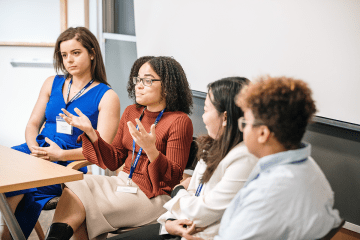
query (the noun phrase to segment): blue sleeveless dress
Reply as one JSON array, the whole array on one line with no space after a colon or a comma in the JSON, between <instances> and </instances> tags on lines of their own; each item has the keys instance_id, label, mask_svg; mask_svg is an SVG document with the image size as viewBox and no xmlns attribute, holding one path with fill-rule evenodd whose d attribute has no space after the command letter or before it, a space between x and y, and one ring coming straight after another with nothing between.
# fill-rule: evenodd
<instances>
[{"instance_id":1,"label":"blue sleeveless dress","mask_svg":"<svg viewBox=\"0 0 360 240\"><path fill-rule=\"evenodd\" d=\"M68 150L82 147L82 143L77 143L77 137L83 133L80 129L73 127L73 134L71 135L56 132L56 116L63 112L60 110L66 106L63 95L63 87L66 77L57 75L54 79L51 93L49 101L47 104L45 114L45 126L42 131L37 137L36 140L41 147L47 147L50 145L45 141L45 137L47 137L57 144L60 148ZM4 194L8 197L24 194L24 197L19 204L15 212L15 215L27 239L33 229L44 206L50 199L61 195L62 191L60 184L55 185L47 186L6 193ZM98 113L99 115L98 107L101 100L106 91L107 91L111 88L105 84L101 83L91 89L68 105L67 110L72 114L77 115L74 110L77 106L90 120L94 129L97 129ZM19 145L11 148L28 154L31 153L26 143ZM60 161L55 163L65 166L73 161ZM84 167L78 170L86 173L88 168Z\"/></svg>"}]
</instances>

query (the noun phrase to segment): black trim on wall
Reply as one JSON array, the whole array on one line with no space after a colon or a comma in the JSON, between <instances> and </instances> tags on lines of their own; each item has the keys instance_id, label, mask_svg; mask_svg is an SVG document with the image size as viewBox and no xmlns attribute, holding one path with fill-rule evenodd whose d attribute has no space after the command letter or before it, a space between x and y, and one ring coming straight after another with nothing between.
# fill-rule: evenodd
<instances>
[{"instance_id":1,"label":"black trim on wall","mask_svg":"<svg viewBox=\"0 0 360 240\"><path fill-rule=\"evenodd\" d=\"M342 128L356 131L360 131L360 125L355 124L341 121L327 118L319 116L314 116L313 121L319 123L321 123L333 126Z\"/></svg>"},{"instance_id":2,"label":"black trim on wall","mask_svg":"<svg viewBox=\"0 0 360 240\"><path fill-rule=\"evenodd\" d=\"M206 97L207 93L195 90L192 90L193 97L202 98L202 99L206 99Z\"/></svg>"}]
</instances>

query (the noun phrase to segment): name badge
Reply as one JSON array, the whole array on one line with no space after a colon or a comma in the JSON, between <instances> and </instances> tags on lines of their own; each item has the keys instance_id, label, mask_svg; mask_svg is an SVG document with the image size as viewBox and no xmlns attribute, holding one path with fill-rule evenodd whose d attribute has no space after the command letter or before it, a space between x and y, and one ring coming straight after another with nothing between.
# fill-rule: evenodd
<instances>
[{"instance_id":1,"label":"name badge","mask_svg":"<svg viewBox=\"0 0 360 240\"><path fill-rule=\"evenodd\" d=\"M118 192L133 193L137 193L137 189L136 187L122 186L118 186L116 190Z\"/></svg>"},{"instance_id":2,"label":"name badge","mask_svg":"<svg viewBox=\"0 0 360 240\"><path fill-rule=\"evenodd\" d=\"M57 133L61 133L71 135L73 134L73 126L69 125L62 117L58 116L56 118L56 131Z\"/></svg>"}]
</instances>

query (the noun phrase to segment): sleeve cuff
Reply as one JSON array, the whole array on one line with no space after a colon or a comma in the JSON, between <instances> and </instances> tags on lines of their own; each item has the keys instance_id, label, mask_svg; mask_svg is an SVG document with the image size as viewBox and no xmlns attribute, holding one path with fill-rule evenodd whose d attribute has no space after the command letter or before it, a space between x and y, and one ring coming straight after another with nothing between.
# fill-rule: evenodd
<instances>
[{"instance_id":1,"label":"sleeve cuff","mask_svg":"<svg viewBox=\"0 0 360 240\"><path fill-rule=\"evenodd\" d=\"M171 180L171 168L169 167L168 166L169 163L165 155L159 151L159 155L154 161L153 160L149 166L150 169L149 170L153 172L158 172L162 173L163 177L167 180Z\"/></svg>"},{"instance_id":2,"label":"sleeve cuff","mask_svg":"<svg viewBox=\"0 0 360 240\"><path fill-rule=\"evenodd\" d=\"M175 197L178 192L182 189L186 189L185 188L183 185L179 185L177 186L172 190L171 194L171 198Z\"/></svg>"},{"instance_id":3,"label":"sleeve cuff","mask_svg":"<svg viewBox=\"0 0 360 240\"><path fill-rule=\"evenodd\" d=\"M166 230L165 225L166 224L161 224L160 227L159 231L159 235L162 235L169 234Z\"/></svg>"},{"instance_id":4,"label":"sleeve cuff","mask_svg":"<svg viewBox=\"0 0 360 240\"><path fill-rule=\"evenodd\" d=\"M90 162L99 166L104 169L106 169L106 167L104 163L98 158L96 153L96 149L99 149L99 143L100 135L98 131L96 130L95 129L96 135L97 133L98 138L93 144L85 133L84 133L79 136L82 142L82 146L83 150L82 152L85 158Z\"/></svg>"},{"instance_id":5,"label":"sleeve cuff","mask_svg":"<svg viewBox=\"0 0 360 240\"><path fill-rule=\"evenodd\" d=\"M165 222L170 219L172 219L176 220L174 214L173 216L170 212L166 212L160 216L157 220L158 223L160 223L159 235L169 234L168 233L166 230L165 226Z\"/></svg>"}]
</instances>

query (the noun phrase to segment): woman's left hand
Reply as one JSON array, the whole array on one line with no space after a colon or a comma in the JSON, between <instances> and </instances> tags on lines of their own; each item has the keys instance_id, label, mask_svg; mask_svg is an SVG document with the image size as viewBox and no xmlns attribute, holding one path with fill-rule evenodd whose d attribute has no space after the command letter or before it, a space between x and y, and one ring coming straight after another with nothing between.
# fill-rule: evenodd
<instances>
[{"instance_id":1,"label":"woman's left hand","mask_svg":"<svg viewBox=\"0 0 360 240\"><path fill-rule=\"evenodd\" d=\"M156 142L155 124L152 125L149 133L147 132L139 120L140 119L135 119L136 122L139 128L139 130L137 130L133 123L131 121L127 122L130 134L135 141L137 145L138 145L145 151L149 158L150 162L154 160L158 157L159 153L159 152L156 148L155 142Z\"/></svg>"},{"instance_id":2,"label":"woman's left hand","mask_svg":"<svg viewBox=\"0 0 360 240\"><path fill-rule=\"evenodd\" d=\"M186 179L181 182L179 183L181 184L176 185L174 188L179 185L185 186L183 187L187 190L189 186L190 180L191 182L191 177L187 177Z\"/></svg>"},{"instance_id":3,"label":"woman's left hand","mask_svg":"<svg viewBox=\"0 0 360 240\"><path fill-rule=\"evenodd\" d=\"M62 156L62 154L64 150L60 148L57 144L48 138L46 136L45 141L51 146L47 147L33 147L33 150L31 154L30 155L41 158L46 160L53 161L57 161L61 160Z\"/></svg>"},{"instance_id":4,"label":"woman's left hand","mask_svg":"<svg viewBox=\"0 0 360 240\"><path fill-rule=\"evenodd\" d=\"M78 108L74 108L74 111L79 115L77 116L76 116L72 114L65 109L61 109L64 113L65 114L61 113L59 114L68 124L77 128L78 128L87 134L91 133L93 130L92 124L91 123L88 117L81 112Z\"/></svg>"}]
</instances>

